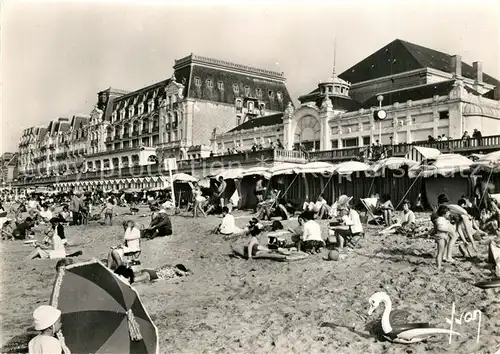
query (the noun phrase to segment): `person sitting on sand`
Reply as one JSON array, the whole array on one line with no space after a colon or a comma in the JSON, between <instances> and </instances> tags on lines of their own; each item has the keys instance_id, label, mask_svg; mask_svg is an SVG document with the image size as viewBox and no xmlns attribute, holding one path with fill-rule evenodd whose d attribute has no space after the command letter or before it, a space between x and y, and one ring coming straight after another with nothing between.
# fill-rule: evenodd
<instances>
[{"instance_id":1,"label":"person sitting on sand","mask_svg":"<svg viewBox=\"0 0 500 354\"><path fill-rule=\"evenodd\" d=\"M116 247L112 247L108 255L107 266L111 269L114 265L117 267L124 264L124 256L128 254L136 253L141 251L140 245L141 231L136 223L131 220L129 220L123 223L124 231L124 240L122 244Z\"/></svg>"},{"instance_id":2,"label":"person sitting on sand","mask_svg":"<svg viewBox=\"0 0 500 354\"><path fill-rule=\"evenodd\" d=\"M61 311L49 305L41 305L33 312L34 326L35 330L41 332L28 342L28 354L62 354L64 342L62 343L57 339L54 336L59 333L61 326Z\"/></svg>"},{"instance_id":3,"label":"person sitting on sand","mask_svg":"<svg viewBox=\"0 0 500 354\"><path fill-rule=\"evenodd\" d=\"M52 218L50 221L50 227L49 227L44 231L45 237L42 243L45 244L49 243L51 239L52 233L56 232L57 234L61 239L64 245L67 245L67 240L65 236L65 231L63 226L58 218Z\"/></svg>"},{"instance_id":4,"label":"person sitting on sand","mask_svg":"<svg viewBox=\"0 0 500 354\"><path fill-rule=\"evenodd\" d=\"M61 239L57 233L53 231L51 235L50 243L53 245L51 249L48 248L46 249L39 245L35 244L36 249L32 251L28 257L28 259L33 259L37 258L46 259L60 259L66 257L66 253L64 245Z\"/></svg>"},{"instance_id":5,"label":"person sitting on sand","mask_svg":"<svg viewBox=\"0 0 500 354\"><path fill-rule=\"evenodd\" d=\"M62 223L68 223L71 221L72 217L70 210L69 212L69 207L66 205L64 205L61 212L59 214L59 219L60 219Z\"/></svg>"},{"instance_id":6,"label":"person sitting on sand","mask_svg":"<svg viewBox=\"0 0 500 354\"><path fill-rule=\"evenodd\" d=\"M312 254L319 253L325 245L325 243L321 236L321 230L320 226L314 219L314 213L303 213L301 217L304 220L303 225L303 232L297 246L298 252L303 251Z\"/></svg>"},{"instance_id":7,"label":"person sitting on sand","mask_svg":"<svg viewBox=\"0 0 500 354\"><path fill-rule=\"evenodd\" d=\"M47 204L43 204L39 213L39 218L40 222L45 223L49 223L50 221L53 217L52 211L50 209Z\"/></svg>"},{"instance_id":8,"label":"person sitting on sand","mask_svg":"<svg viewBox=\"0 0 500 354\"><path fill-rule=\"evenodd\" d=\"M127 267L124 265L117 267L114 273L118 275L121 279L125 281L131 285L135 283L148 282L152 282L160 280L165 280L172 279L178 277L190 276L193 273L182 264L178 264L174 266L169 265L165 265L156 269L143 269L138 272L134 272L131 268Z\"/></svg>"},{"instance_id":9,"label":"person sitting on sand","mask_svg":"<svg viewBox=\"0 0 500 354\"><path fill-rule=\"evenodd\" d=\"M313 202L308 203L304 203L303 211L311 211L315 214L315 218L319 219L323 219L325 216L328 217L331 209L324 197L322 193L314 204Z\"/></svg>"},{"instance_id":10,"label":"person sitting on sand","mask_svg":"<svg viewBox=\"0 0 500 354\"><path fill-rule=\"evenodd\" d=\"M382 198L382 202L379 206L379 210L383 213L382 214L386 228L392 225L393 215L395 209L390 198L390 194L384 194Z\"/></svg>"},{"instance_id":11,"label":"person sitting on sand","mask_svg":"<svg viewBox=\"0 0 500 354\"><path fill-rule=\"evenodd\" d=\"M14 234L13 236L14 228L14 227L12 219L8 218L7 218L3 224L0 231L2 240L14 240Z\"/></svg>"},{"instance_id":12,"label":"person sitting on sand","mask_svg":"<svg viewBox=\"0 0 500 354\"><path fill-rule=\"evenodd\" d=\"M379 232L380 235L387 235L396 233L406 235L410 233L415 229L416 225L416 220L415 215L410 208L410 204L409 200L403 200L403 214L400 222L392 225Z\"/></svg>"},{"instance_id":13,"label":"person sitting on sand","mask_svg":"<svg viewBox=\"0 0 500 354\"><path fill-rule=\"evenodd\" d=\"M339 209L339 215L341 218L341 225L331 227L336 237L336 241L339 252L343 252L344 248L345 241L344 236L351 235L360 234L363 232L363 228L358 212L344 203Z\"/></svg>"},{"instance_id":14,"label":"person sitting on sand","mask_svg":"<svg viewBox=\"0 0 500 354\"><path fill-rule=\"evenodd\" d=\"M165 209L161 209L158 213L156 217L152 220L149 227L144 230L144 237L148 239L154 239L152 238L167 236L172 235L173 231L172 228L172 224L168 215Z\"/></svg>"},{"instance_id":15,"label":"person sitting on sand","mask_svg":"<svg viewBox=\"0 0 500 354\"><path fill-rule=\"evenodd\" d=\"M27 217L25 220L17 224L13 232L13 237L17 240L23 240L27 238L25 237L33 237L34 231L33 233L32 229L35 225L35 221L30 217Z\"/></svg>"},{"instance_id":16,"label":"person sitting on sand","mask_svg":"<svg viewBox=\"0 0 500 354\"><path fill-rule=\"evenodd\" d=\"M228 236L228 235L239 234L243 233L244 230L241 229L236 226L234 217L230 212L229 208L227 206L222 208L222 214L223 216L221 224L218 226L215 233L217 233Z\"/></svg>"},{"instance_id":17,"label":"person sitting on sand","mask_svg":"<svg viewBox=\"0 0 500 354\"><path fill-rule=\"evenodd\" d=\"M444 205L440 205L436 213L436 217L433 222L435 227L434 234L434 238L436 241L437 246L436 263L438 270L441 269L442 263L443 260L452 263L455 261L452 257L453 249L457 237L456 233L455 228L449 221L450 215L450 211L448 206Z\"/></svg>"}]
</instances>

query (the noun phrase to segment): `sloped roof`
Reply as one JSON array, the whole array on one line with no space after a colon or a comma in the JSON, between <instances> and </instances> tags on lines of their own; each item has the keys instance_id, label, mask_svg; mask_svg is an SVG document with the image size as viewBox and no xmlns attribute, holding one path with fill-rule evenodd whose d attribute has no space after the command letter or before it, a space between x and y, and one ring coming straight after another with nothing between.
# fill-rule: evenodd
<instances>
[{"instance_id":1,"label":"sloped roof","mask_svg":"<svg viewBox=\"0 0 500 354\"><path fill-rule=\"evenodd\" d=\"M79 115L74 115L70 123L74 131L75 130L82 128L86 125L88 124L90 118L89 116Z\"/></svg>"},{"instance_id":2,"label":"sloped roof","mask_svg":"<svg viewBox=\"0 0 500 354\"><path fill-rule=\"evenodd\" d=\"M349 97L345 97L334 95L329 95L332 105L334 109L339 109L349 111L354 111L359 109L363 107L363 105L353 99ZM309 93L298 98L301 103L312 102L316 103L317 107L321 107L324 98L324 94L320 94L319 87Z\"/></svg>"},{"instance_id":3,"label":"sloped roof","mask_svg":"<svg viewBox=\"0 0 500 354\"><path fill-rule=\"evenodd\" d=\"M382 92L378 93L367 100L363 104L364 108L368 108L380 105L376 97L380 94L384 96L383 105L393 105L395 102L404 103L410 100L415 101L428 98L432 98L434 95L445 96L453 89L454 80L449 80L441 82L401 89L388 92ZM476 91L466 86L464 87L468 92L479 95Z\"/></svg>"},{"instance_id":4,"label":"sloped roof","mask_svg":"<svg viewBox=\"0 0 500 354\"><path fill-rule=\"evenodd\" d=\"M278 114L273 114L249 120L228 131L231 132L251 129L264 126L271 126L281 124L283 123L282 116L283 118L283 113L276 113Z\"/></svg>"},{"instance_id":5,"label":"sloped roof","mask_svg":"<svg viewBox=\"0 0 500 354\"><path fill-rule=\"evenodd\" d=\"M397 39L382 48L343 72L339 77L352 83L357 83L383 77L423 68L431 68L450 73L452 72L451 63L451 55L399 39ZM475 72L472 66L462 61L462 75L467 78L471 79L475 79ZM483 73L483 81L487 83L495 86L500 84L498 80L489 75Z\"/></svg>"}]
</instances>

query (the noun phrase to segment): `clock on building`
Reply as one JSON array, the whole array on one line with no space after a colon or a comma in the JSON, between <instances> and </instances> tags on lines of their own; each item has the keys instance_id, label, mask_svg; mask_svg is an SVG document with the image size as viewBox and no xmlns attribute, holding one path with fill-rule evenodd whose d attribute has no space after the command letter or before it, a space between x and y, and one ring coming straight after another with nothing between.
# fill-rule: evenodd
<instances>
[{"instance_id":1,"label":"clock on building","mask_svg":"<svg viewBox=\"0 0 500 354\"><path fill-rule=\"evenodd\" d=\"M382 120L386 119L387 115L387 112L384 110L376 110L378 111L374 111L374 119L377 120Z\"/></svg>"}]
</instances>

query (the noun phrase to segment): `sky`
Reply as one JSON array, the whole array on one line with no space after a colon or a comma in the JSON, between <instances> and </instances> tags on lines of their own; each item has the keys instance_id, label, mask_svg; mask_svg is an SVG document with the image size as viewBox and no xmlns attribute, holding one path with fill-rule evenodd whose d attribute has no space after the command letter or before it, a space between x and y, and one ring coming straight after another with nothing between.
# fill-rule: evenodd
<instances>
[{"instance_id":1,"label":"sky","mask_svg":"<svg viewBox=\"0 0 500 354\"><path fill-rule=\"evenodd\" d=\"M44 125L56 118L90 113L97 99L97 92L112 87L127 90L135 90L171 76L174 60L193 53L257 67L284 72L290 94L295 99L317 87L317 82L331 76L334 58L338 74L397 38L452 54L460 54L464 62L482 61L484 72L500 79L500 6L493 1L457 2L401 1L397 2L375 1L284 2L280 1L225 2L109 1L69 1L63 2L6 0L1 3L1 68L1 141L0 152L17 151L19 139L23 129L37 125Z\"/></svg>"}]
</instances>

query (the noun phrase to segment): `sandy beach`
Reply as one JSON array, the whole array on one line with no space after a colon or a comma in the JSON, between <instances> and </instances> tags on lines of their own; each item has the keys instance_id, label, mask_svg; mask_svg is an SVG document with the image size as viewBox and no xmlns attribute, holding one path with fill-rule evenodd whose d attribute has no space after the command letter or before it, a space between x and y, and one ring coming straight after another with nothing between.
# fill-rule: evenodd
<instances>
[{"instance_id":1,"label":"sandy beach","mask_svg":"<svg viewBox=\"0 0 500 354\"><path fill-rule=\"evenodd\" d=\"M285 263L263 260L248 261L231 257L230 243L209 232L221 221L215 216L193 219L186 213L171 217L175 235L142 242L141 266L151 268L167 264L182 263L194 272L193 276L148 284L139 284L135 286L159 331L161 352L178 353L422 353L494 353L500 349L500 290L484 291L473 286L474 282L491 277L486 267L487 242L480 243L481 262L466 261L457 254L455 265L445 264L443 271L438 273L434 264L435 243L429 240L404 238L396 235L380 237L375 235L376 228L369 227L358 248L350 252L347 260L324 262L325 251L301 261ZM20 242L1 242L2 276L1 340L2 346L31 327L31 313L38 305L48 303L55 275L55 260L24 260L32 248ZM430 322L441 328L450 328L445 319L451 318L452 304L456 306L455 317L474 310L481 310L480 336L478 341L478 320L453 326L462 337L453 337L450 345L448 336L439 336L422 343L408 345L394 344L380 339L380 320L383 310L381 305L371 317L367 314L369 297L377 291L386 291L392 299L393 308L408 310L414 322ZM83 250L84 254L78 260L104 259L109 247L120 242L123 234L121 221L128 217L147 225L150 217L140 217L147 211L143 207L138 216L117 216L114 226L110 227L93 222L89 225L68 227L66 232L71 245L67 251ZM237 226L243 227L249 219L247 214L236 212ZM321 222L325 238L327 233L327 222ZM298 221L290 220L284 226L296 226Z\"/></svg>"}]
</instances>

